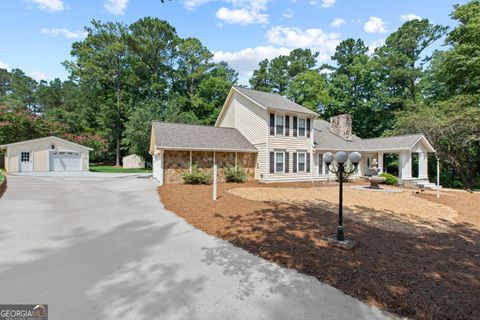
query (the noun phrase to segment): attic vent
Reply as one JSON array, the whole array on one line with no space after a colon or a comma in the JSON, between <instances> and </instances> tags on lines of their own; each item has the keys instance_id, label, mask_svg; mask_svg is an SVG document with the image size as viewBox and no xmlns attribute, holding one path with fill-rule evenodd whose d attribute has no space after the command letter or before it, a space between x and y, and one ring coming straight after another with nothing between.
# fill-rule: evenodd
<instances>
[{"instance_id":1,"label":"attic vent","mask_svg":"<svg viewBox=\"0 0 480 320\"><path fill-rule=\"evenodd\" d=\"M343 138L348 141L352 141L352 119L351 115L345 114L341 114L330 118L330 132L331 132Z\"/></svg>"}]
</instances>

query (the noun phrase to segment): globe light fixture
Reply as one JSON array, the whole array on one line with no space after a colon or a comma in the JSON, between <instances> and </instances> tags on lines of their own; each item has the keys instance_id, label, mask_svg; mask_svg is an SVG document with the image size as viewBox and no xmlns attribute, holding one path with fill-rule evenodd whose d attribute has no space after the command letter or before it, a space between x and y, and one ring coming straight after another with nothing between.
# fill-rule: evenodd
<instances>
[{"instance_id":1,"label":"globe light fixture","mask_svg":"<svg viewBox=\"0 0 480 320\"><path fill-rule=\"evenodd\" d=\"M356 166L361 161L362 157L360 153L358 152L352 152L348 157L348 158L352 164Z\"/></svg>"},{"instance_id":2,"label":"globe light fixture","mask_svg":"<svg viewBox=\"0 0 480 320\"><path fill-rule=\"evenodd\" d=\"M348 159L348 155L347 153L343 151L340 151L335 154L335 159L338 164L342 164L346 163Z\"/></svg>"},{"instance_id":3,"label":"globe light fixture","mask_svg":"<svg viewBox=\"0 0 480 320\"><path fill-rule=\"evenodd\" d=\"M337 151L334 156L330 151L323 155L323 160L329 168L329 170L337 175L339 184L339 210L337 232L336 230L335 238L328 238L334 241L341 246L348 249L353 249L357 243L355 240L351 239L346 240L344 235L343 222L343 184L352 173L354 173L362 158L361 154L358 152L352 152L348 154L344 151Z\"/></svg>"},{"instance_id":4,"label":"globe light fixture","mask_svg":"<svg viewBox=\"0 0 480 320\"><path fill-rule=\"evenodd\" d=\"M323 160L326 164L328 167L334 160L334 155L330 152L328 152L323 155Z\"/></svg>"}]
</instances>

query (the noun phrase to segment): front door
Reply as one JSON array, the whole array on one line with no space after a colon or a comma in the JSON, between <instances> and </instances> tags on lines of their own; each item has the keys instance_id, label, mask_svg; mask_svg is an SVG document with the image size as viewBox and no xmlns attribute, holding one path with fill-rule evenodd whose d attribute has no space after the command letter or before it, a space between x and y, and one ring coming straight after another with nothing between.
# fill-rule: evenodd
<instances>
[{"instance_id":1,"label":"front door","mask_svg":"<svg viewBox=\"0 0 480 320\"><path fill-rule=\"evenodd\" d=\"M22 172L29 172L33 171L33 161L32 152L28 151L23 151L19 153L20 163L19 171Z\"/></svg>"},{"instance_id":2,"label":"front door","mask_svg":"<svg viewBox=\"0 0 480 320\"><path fill-rule=\"evenodd\" d=\"M366 155L364 162L365 166L365 175L367 176L371 176L372 174L370 169L374 158L374 155L372 154L368 154L370 155Z\"/></svg>"}]
</instances>

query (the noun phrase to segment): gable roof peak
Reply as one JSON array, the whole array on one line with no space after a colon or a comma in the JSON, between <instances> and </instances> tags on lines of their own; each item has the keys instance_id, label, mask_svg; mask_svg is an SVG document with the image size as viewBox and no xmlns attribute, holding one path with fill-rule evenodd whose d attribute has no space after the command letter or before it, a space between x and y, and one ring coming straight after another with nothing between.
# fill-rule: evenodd
<instances>
[{"instance_id":1,"label":"gable roof peak","mask_svg":"<svg viewBox=\"0 0 480 320\"><path fill-rule=\"evenodd\" d=\"M288 112L299 113L312 116L318 116L317 113L305 107L300 105L277 93L270 93L242 87L238 86L233 86L232 89L233 89L249 99L264 109L278 110Z\"/></svg>"}]
</instances>

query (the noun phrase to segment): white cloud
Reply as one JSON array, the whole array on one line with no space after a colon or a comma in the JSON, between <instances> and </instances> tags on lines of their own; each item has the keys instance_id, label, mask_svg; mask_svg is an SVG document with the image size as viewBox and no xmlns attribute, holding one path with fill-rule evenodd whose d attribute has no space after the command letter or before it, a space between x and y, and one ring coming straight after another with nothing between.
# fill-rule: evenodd
<instances>
[{"instance_id":1,"label":"white cloud","mask_svg":"<svg viewBox=\"0 0 480 320\"><path fill-rule=\"evenodd\" d=\"M239 73L239 79L240 83L247 84L253 72L253 70L257 68L259 62L265 59L271 59L280 55L288 55L292 49L283 47L267 46L260 46L253 48L246 48L239 51L230 52L222 51L218 51L214 52L214 61L216 62L225 61L234 69Z\"/></svg>"},{"instance_id":2,"label":"white cloud","mask_svg":"<svg viewBox=\"0 0 480 320\"><path fill-rule=\"evenodd\" d=\"M310 0L309 3L310 5L315 6L321 3L321 7L325 8L329 8L333 6L335 4L336 0Z\"/></svg>"},{"instance_id":3,"label":"white cloud","mask_svg":"<svg viewBox=\"0 0 480 320\"><path fill-rule=\"evenodd\" d=\"M369 19L365 24L364 27L365 32L370 33L383 33L387 32L386 25L384 21L380 18L371 16Z\"/></svg>"},{"instance_id":4,"label":"white cloud","mask_svg":"<svg viewBox=\"0 0 480 320\"><path fill-rule=\"evenodd\" d=\"M378 39L374 41L373 41L368 44L369 49L369 53L372 54L375 52L375 49L385 44L385 39Z\"/></svg>"},{"instance_id":5,"label":"white cloud","mask_svg":"<svg viewBox=\"0 0 480 320\"><path fill-rule=\"evenodd\" d=\"M331 26L331 27L335 28L339 27L347 22L344 22L346 21L340 18L336 18L332 21Z\"/></svg>"},{"instance_id":6,"label":"white cloud","mask_svg":"<svg viewBox=\"0 0 480 320\"><path fill-rule=\"evenodd\" d=\"M50 12L56 12L63 11L65 8L62 0L29 0L28 2L36 5L40 10Z\"/></svg>"},{"instance_id":7,"label":"white cloud","mask_svg":"<svg viewBox=\"0 0 480 320\"><path fill-rule=\"evenodd\" d=\"M278 26L269 30L266 35L268 45L251 48L247 48L237 51L230 52L222 51L218 51L214 52L214 61L225 61L239 73L239 82L247 84L249 78L257 67L259 62L265 59L271 59L280 55L286 55L296 48L309 48L316 52L320 53L318 59L319 62L327 62L340 41L340 34L336 33L326 33L320 29L303 29Z\"/></svg>"},{"instance_id":8,"label":"white cloud","mask_svg":"<svg viewBox=\"0 0 480 320\"><path fill-rule=\"evenodd\" d=\"M327 8L331 7L335 4L336 0L322 0L322 4L321 6L325 8Z\"/></svg>"},{"instance_id":9,"label":"white cloud","mask_svg":"<svg viewBox=\"0 0 480 320\"><path fill-rule=\"evenodd\" d=\"M229 24L240 24L244 25L251 24L264 24L268 23L269 15L263 12L267 9L267 4L269 0L227 0L225 1L232 4L232 8L220 7L216 14L217 18Z\"/></svg>"},{"instance_id":10,"label":"white cloud","mask_svg":"<svg viewBox=\"0 0 480 320\"><path fill-rule=\"evenodd\" d=\"M0 61L0 69L5 69L9 70L10 68L10 66L5 62L1 60Z\"/></svg>"},{"instance_id":11,"label":"white cloud","mask_svg":"<svg viewBox=\"0 0 480 320\"><path fill-rule=\"evenodd\" d=\"M303 29L288 27L278 26L272 28L268 31L266 36L269 44L294 48L310 48L320 52L320 54L329 54L333 52L340 41L340 33L325 33L322 29L314 28L302 30Z\"/></svg>"},{"instance_id":12,"label":"white cloud","mask_svg":"<svg viewBox=\"0 0 480 320\"><path fill-rule=\"evenodd\" d=\"M267 3L272 0L183 0L182 3L185 8L189 10L194 10L199 7L214 1L218 1L231 5L231 7L221 6L216 13L216 17L227 24L239 24L243 25L254 24L264 24L268 23L269 15L265 13L267 7Z\"/></svg>"},{"instance_id":13,"label":"white cloud","mask_svg":"<svg viewBox=\"0 0 480 320\"><path fill-rule=\"evenodd\" d=\"M111 13L115 15L122 15L124 14L129 0L106 0L104 3L104 7Z\"/></svg>"},{"instance_id":14,"label":"white cloud","mask_svg":"<svg viewBox=\"0 0 480 320\"><path fill-rule=\"evenodd\" d=\"M208 3L214 1L212 0L185 0L183 1L182 2L184 7L188 9L189 10L194 10L198 7L202 6Z\"/></svg>"},{"instance_id":15,"label":"white cloud","mask_svg":"<svg viewBox=\"0 0 480 320\"><path fill-rule=\"evenodd\" d=\"M72 31L66 28L54 28L50 29L46 28L42 28L40 31L44 34L47 34L53 37L57 37L61 35L65 37L67 39L78 39L83 38L87 36L87 32L83 31Z\"/></svg>"},{"instance_id":16,"label":"white cloud","mask_svg":"<svg viewBox=\"0 0 480 320\"><path fill-rule=\"evenodd\" d=\"M286 9L283 13L282 15L286 18L292 18L294 15L292 10L290 9Z\"/></svg>"},{"instance_id":17,"label":"white cloud","mask_svg":"<svg viewBox=\"0 0 480 320\"><path fill-rule=\"evenodd\" d=\"M260 12L256 10L240 9L230 9L223 7L218 10L216 14L217 18L229 24L240 24L244 25L251 24L264 24L268 22L269 15Z\"/></svg>"},{"instance_id":18,"label":"white cloud","mask_svg":"<svg viewBox=\"0 0 480 320\"><path fill-rule=\"evenodd\" d=\"M420 18L418 15L411 13L409 14L402 14L400 17L400 19L404 21L417 20L421 20L421 16Z\"/></svg>"},{"instance_id":19,"label":"white cloud","mask_svg":"<svg viewBox=\"0 0 480 320\"><path fill-rule=\"evenodd\" d=\"M48 80L48 78L44 73L37 71L33 71L28 74L31 78L32 78L37 81L46 80Z\"/></svg>"}]
</instances>

